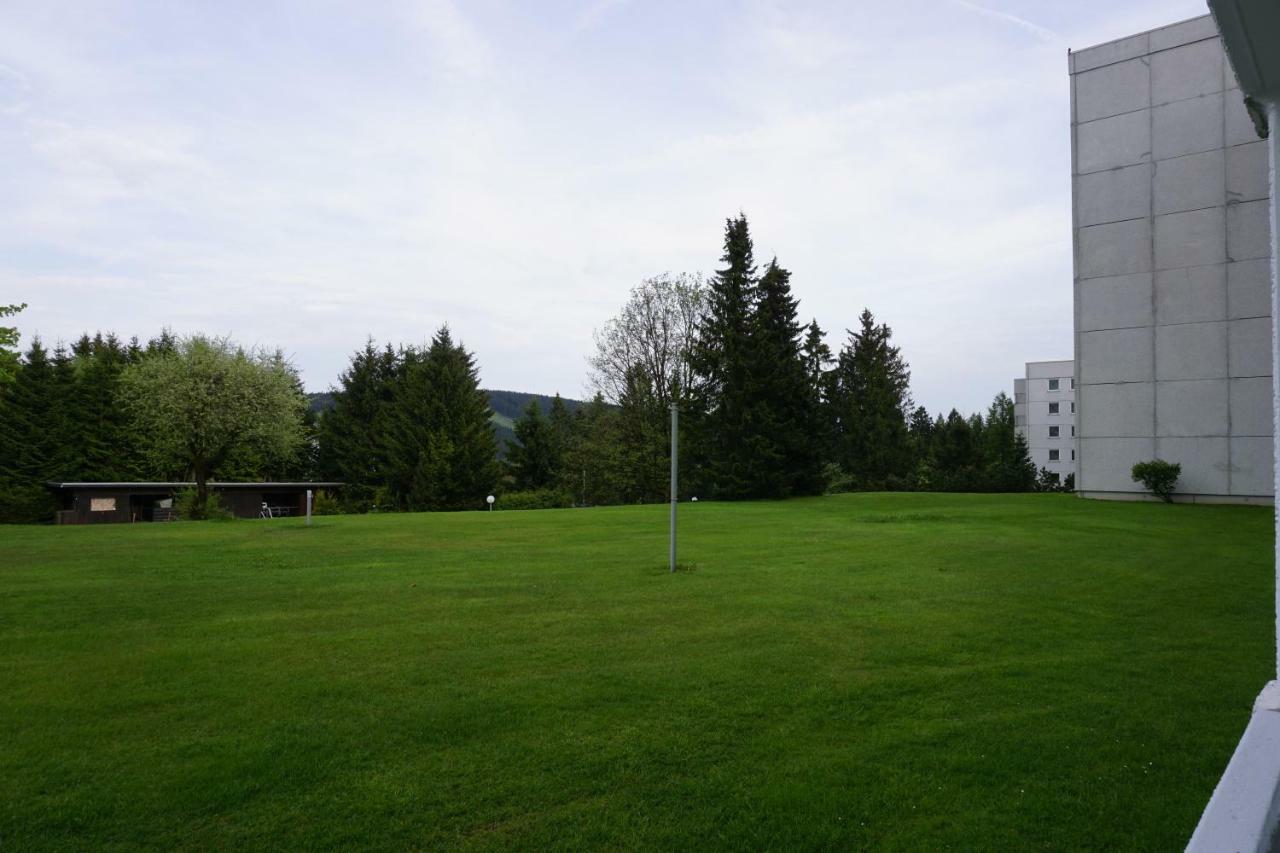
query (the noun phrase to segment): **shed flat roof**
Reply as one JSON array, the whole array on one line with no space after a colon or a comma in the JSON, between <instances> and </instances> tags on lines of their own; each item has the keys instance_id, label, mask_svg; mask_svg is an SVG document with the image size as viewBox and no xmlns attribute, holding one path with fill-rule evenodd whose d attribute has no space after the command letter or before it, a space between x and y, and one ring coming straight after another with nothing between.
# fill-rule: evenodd
<instances>
[{"instance_id":1,"label":"shed flat roof","mask_svg":"<svg viewBox=\"0 0 1280 853\"><path fill-rule=\"evenodd\" d=\"M48 482L46 486L56 489L123 489L130 490L195 488L196 482L178 482ZM346 484L339 482L234 482L210 481L207 487L225 490L236 489L272 489L339 488Z\"/></svg>"}]
</instances>

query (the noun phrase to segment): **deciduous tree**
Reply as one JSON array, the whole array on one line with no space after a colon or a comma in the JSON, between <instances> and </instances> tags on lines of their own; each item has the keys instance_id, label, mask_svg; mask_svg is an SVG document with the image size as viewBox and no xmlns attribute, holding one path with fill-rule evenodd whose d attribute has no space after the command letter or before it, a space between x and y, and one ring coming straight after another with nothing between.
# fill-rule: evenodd
<instances>
[{"instance_id":1,"label":"deciduous tree","mask_svg":"<svg viewBox=\"0 0 1280 853\"><path fill-rule=\"evenodd\" d=\"M248 450L281 458L297 452L304 438L302 423L307 401L298 392L295 376L280 352L241 349L226 338L211 338L197 335L179 341L172 352L162 353L129 366L122 377L123 399L148 440L147 451L158 467L189 471L196 484L198 504L203 508L208 502L208 484L235 453Z\"/></svg>"}]
</instances>

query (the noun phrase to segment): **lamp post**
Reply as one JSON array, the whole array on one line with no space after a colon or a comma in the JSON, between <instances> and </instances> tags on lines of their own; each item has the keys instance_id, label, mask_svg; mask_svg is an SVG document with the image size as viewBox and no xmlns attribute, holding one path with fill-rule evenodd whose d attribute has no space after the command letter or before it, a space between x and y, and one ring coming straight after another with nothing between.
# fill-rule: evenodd
<instances>
[{"instance_id":1,"label":"lamp post","mask_svg":"<svg viewBox=\"0 0 1280 853\"><path fill-rule=\"evenodd\" d=\"M671 416L670 488L670 532L669 555L670 572L674 573L676 569L677 539L678 471L678 406L673 402L670 408Z\"/></svg>"},{"instance_id":2,"label":"lamp post","mask_svg":"<svg viewBox=\"0 0 1280 853\"><path fill-rule=\"evenodd\" d=\"M493 511L493 506L496 500L494 495L488 495L486 498L486 503L487 501L489 511Z\"/></svg>"}]
</instances>

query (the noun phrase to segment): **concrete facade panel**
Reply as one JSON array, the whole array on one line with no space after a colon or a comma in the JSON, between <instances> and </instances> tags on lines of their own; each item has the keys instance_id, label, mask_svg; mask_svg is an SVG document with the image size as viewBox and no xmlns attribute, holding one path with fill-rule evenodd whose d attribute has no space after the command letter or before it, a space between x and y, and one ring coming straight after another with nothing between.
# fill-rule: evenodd
<instances>
[{"instance_id":1,"label":"concrete facade panel","mask_svg":"<svg viewBox=\"0 0 1280 853\"><path fill-rule=\"evenodd\" d=\"M1084 175L1077 178L1076 187L1076 206L1077 224L1081 227L1146 217L1151 215L1151 183L1152 167L1149 163Z\"/></svg>"},{"instance_id":2,"label":"concrete facade panel","mask_svg":"<svg viewBox=\"0 0 1280 853\"><path fill-rule=\"evenodd\" d=\"M1070 68L1071 73L1076 74L1095 68L1144 55L1149 52L1149 40L1147 32L1132 37L1116 40L1071 53Z\"/></svg>"},{"instance_id":3,"label":"concrete facade panel","mask_svg":"<svg viewBox=\"0 0 1280 853\"><path fill-rule=\"evenodd\" d=\"M1269 317L1271 312L1271 296L1270 263L1269 258L1227 263L1228 297L1228 310L1230 319L1249 317Z\"/></svg>"},{"instance_id":4,"label":"concrete facade panel","mask_svg":"<svg viewBox=\"0 0 1280 853\"><path fill-rule=\"evenodd\" d=\"M1079 351L1081 355L1079 372L1081 384L1152 381L1153 375L1152 328L1135 328L1079 333Z\"/></svg>"},{"instance_id":5,"label":"concrete facade panel","mask_svg":"<svg viewBox=\"0 0 1280 853\"><path fill-rule=\"evenodd\" d=\"M1273 430L1272 390L1270 377L1233 378L1230 383L1230 391L1231 435L1236 436L1271 436Z\"/></svg>"},{"instance_id":6,"label":"concrete facade panel","mask_svg":"<svg viewBox=\"0 0 1280 853\"><path fill-rule=\"evenodd\" d=\"M1253 318L1234 321L1230 323L1230 373L1232 377L1270 376L1272 372L1272 323L1270 318Z\"/></svg>"},{"instance_id":7,"label":"concrete facade panel","mask_svg":"<svg viewBox=\"0 0 1280 853\"><path fill-rule=\"evenodd\" d=\"M1078 389L1080 427L1082 435L1093 437L1142 437L1151 435L1155 416L1154 385L1150 383L1123 383L1119 384L1083 385Z\"/></svg>"},{"instance_id":8,"label":"concrete facade panel","mask_svg":"<svg viewBox=\"0 0 1280 853\"><path fill-rule=\"evenodd\" d=\"M1227 436L1229 432L1229 415L1228 384L1217 380L1182 381L1158 383L1156 423L1156 435L1164 437Z\"/></svg>"},{"instance_id":9,"label":"concrete facade panel","mask_svg":"<svg viewBox=\"0 0 1280 853\"><path fill-rule=\"evenodd\" d=\"M1155 217L1155 264L1157 269L1165 269L1226 263L1226 220L1223 207L1210 207L1204 209L1164 215Z\"/></svg>"},{"instance_id":10,"label":"concrete facade panel","mask_svg":"<svg viewBox=\"0 0 1280 853\"><path fill-rule=\"evenodd\" d=\"M1157 380L1221 379L1227 376L1227 323L1189 323L1179 325L1159 326L1155 328L1156 353L1155 358L1156 364L1155 375Z\"/></svg>"},{"instance_id":11,"label":"concrete facade panel","mask_svg":"<svg viewBox=\"0 0 1280 853\"><path fill-rule=\"evenodd\" d=\"M1079 303L1078 328L1082 331L1090 331L1152 325L1152 276L1149 272L1134 275L1086 279L1079 283L1078 299Z\"/></svg>"},{"instance_id":12,"label":"concrete facade panel","mask_svg":"<svg viewBox=\"0 0 1280 853\"><path fill-rule=\"evenodd\" d=\"M1227 298L1225 265L1217 265L1177 269L1158 272L1155 277L1156 322L1162 325L1184 323L1218 321L1226 319Z\"/></svg>"},{"instance_id":13,"label":"concrete facade panel","mask_svg":"<svg viewBox=\"0 0 1280 853\"><path fill-rule=\"evenodd\" d=\"M1124 492L1139 491L1141 487L1133 482L1130 473L1133 465L1138 462L1152 460L1155 456L1155 439L1150 437L1136 438L1104 438L1081 438L1080 443L1080 456L1078 462L1080 476L1077 485L1081 489Z\"/></svg>"},{"instance_id":14,"label":"concrete facade panel","mask_svg":"<svg viewBox=\"0 0 1280 853\"><path fill-rule=\"evenodd\" d=\"M1227 209L1227 252L1233 261L1270 257L1270 227L1268 201L1253 201L1230 205Z\"/></svg>"},{"instance_id":15,"label":"concrete facade panel","mask_svg":"<svg viewBox=\"0 0 1280 853\"><path fill-rule=\"evenodd\" d=\"M1273 494L1274 484L1272 475L1274 447L1271 437L1236 438L1231 441L1230 457L1232 493L1239 495L1269 496Z\"/></svg>"},{"instance_id":16,"label":"concrete facade panel","mask_svg":"<svg viewBox=\"0 0 1280 853\"><path fill-rule=\"evenodd\" d=\"M1220 41L1214 38L1183 45L1155 53L1150 57L1151 99L1153 103L1158 104L1219 92L1223 89L1223 71L1224 53Z\"/></svg>"},{"instance_id":17,"label":"concrete facade panel","mask_svg":"<svg viewBox=\"0 0 1280 853\"><path fill-rule=\"evenodd\" d=\"M1082 228L1078 231L1080 248L1080 274L1082 278L1122 275L1149 272L1151 268L1151 222L1147 218L1130 221L1106 224Z\"/></svg>"},{"instance_id":18,"label":"concrete facade panel","mask_svg":"<svg viewBox=\"0 0 1280 853\"><path fill-rule=\"evenodd\" d=\"M1077 125L1077 173L1083 174L1146 162L1151 159L1151 124L1145 110Z\"/></svg>"},{"instance_id":19,"label":"concrete facade panel","mask_svg":"<svg viewBox=\"0 0 1280 853\"><path fill-rule=\"evenodd\" d=\"M1152 108L1150 138L1154 159L1165 159L1223 147L1223 99L1220 93L1160 105Z\"/></svg>"},{"instance_id":20,"label":"concrete facade panel","mask_svg":"<svg viewBox=\"0 0 1280 853\"><path fill-rule=\"evenodd\" d=\"M1145 108L1150 105L1151 78L1150 69L1144 57L1105 66L1077 74L1076 81L1075 108L1077 121L1084 122Z\"/></svg>"},{"instance_id":21,"label":"concrete facade panel","mask_svg":"<svg viewBox=\"0 0 1280 853\"><path fill-rule=\"evenodd\" d=\"M1220 206L1224 203L1225 159L1222 148L1211 151L1160 161L1154 166L1153 201L1154 214L1163 214L1184 211L1190 211L1213 206Z\"/></svg>"},{"instance_id":22,"label":"concrete facade panel","mask_svg":"<svg viewBox=\"0 0 1280 853\"><path fill-rule=\"evenodd\" d=\"M1182 464L1181 500L1268 503L1272 496L1272 370L1269 172L1266 144L1260 141L1210 15L1072 54L1075 288L1075 342L1079 400L1079 490L1090 496L1132 499L1143 493L1128 475L1132 463L1160 456ZM1084 117L1138 104L1141 61L1148 62L1151 105L1090 121ZM1081 71L1103 71L1081 82Z\"/></svg>"},{"instance_id":23,"label":"concrete facade panel","mask_svg":"<svg viewBox=\"0 0 1280 853\"><path fill-rule=\"evenodd\" d=\"M1269 199L1269 176L1267 147L1265 142L1259 141L1235 146L1226 149L1226 189L1228 201L1239 202Z\"/></svg>"},{"instance_id":24,"label":"concrete facade panel","mask_svg":"<svg viewBox=\"0 0 1280 853\"><path fill-rule=\"evenodd\" d=\"M1151 31L1147 34L1151 51L1159 51L1180 45L1211 38L1218 38L1218 31L1212 19L1207 15L1198 17L1168 25Z\"/></svg>"},{"instance_id":25,"label":"concrete facade panel","mask_svg":"<svg viewBox=\"0 0 1280 853\"><path fill-rule=\"evenodd\" d=\"M1182 471L1175 489L1176 493L1224 495L1229 493L1229 442L1228 438L1197 437L1193 438L1161 438L1156 449L1157 457L1181 465Z\"/></svg>"}]
</instances>

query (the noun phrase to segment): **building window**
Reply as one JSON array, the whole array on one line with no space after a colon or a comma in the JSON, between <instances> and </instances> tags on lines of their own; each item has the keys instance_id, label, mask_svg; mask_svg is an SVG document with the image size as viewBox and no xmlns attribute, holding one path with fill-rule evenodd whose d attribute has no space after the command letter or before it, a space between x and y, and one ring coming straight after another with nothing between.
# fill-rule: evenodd
<instances>
[{"instance_id":1,"label":"building window","mask_svg":"<svg viewBox=\"0 0 1280 853\"><path fill-rule=\"evenodd\" d=\"M1050 449L1049 452L1049 461L1056 462L1060 460L1060 451L1056 449Z\"/></svg>"},{"instance_id":2,"label":"building window","mask_svg":"<svg viewBox=\"0 0 1280 853\"><path fill-rule=\"evenodd\" d=\"M1059 379L1049 379L1048 382L1048 390L1053 391L1059 390Z\"/></svg>"},{"instance_id":3,"label":"building window","mask_svg":"<svg viewBox=\"0 0 1280 853\"><path fill-rule=\"evenodd\" d=\"M1048 404L1049 414L1052 415L1056 415L1060 414L1060 404L1055 402Z\"/></svg>"},{"instance_id":4,"label":"building window","mask_svg":"<svg viewBox=\"0 0 1280 853\"><path fill-rule=\"evenodd\" d=\"M1050 438L1055 438L1059 437L1060 432L1060 428L1057 426L1050 426L1048 429L1048 434Z\"/></svg>"},{"instance_id":5,"label":"building window","mask_svg":"<svg viewBox=\"0 0 1280 853\"><path fill-rule=\"evenodd\" d=\"M1075 425L1071 426L1071 437L1075 437L1076 432L1075 431Z\"/></svg>"},{"instance_id":6,"label":"building window","mask_svg":"<svg viewBox=\"0 0 1280 853\"><path fill-rule=\"evenodd\" d=\"M1072 450L1071 451L1071 461L1073 461L1074 462L1076 457L1076 453L1074 449Z\"/></svg>"},{"instance_id":7,"label":"building window","mask_svg":"<svg viewBox=\"0 0 1280 853\"><path fill-rule=\"evenodd\" d=\"M92 498L90 501L90 512L115 512L117 506L115 498Z\"/></svg>"},{"instance_id":8,"label":"building window","mask_svg":"<svg viewBox=\"0 0 1280 853\"><path fill-rule=\"evenodd\" d=\"M1071 414L1075 414L1076 410L1076 404L1072 401L1070 404L1070 412Z\"/></svg>"}]
</instances>

